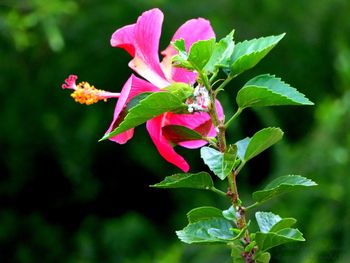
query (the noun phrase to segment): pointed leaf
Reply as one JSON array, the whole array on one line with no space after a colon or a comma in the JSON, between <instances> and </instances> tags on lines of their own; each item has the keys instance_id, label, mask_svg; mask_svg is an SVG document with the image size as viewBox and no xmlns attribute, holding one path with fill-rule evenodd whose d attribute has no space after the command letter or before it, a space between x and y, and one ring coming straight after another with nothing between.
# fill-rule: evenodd
<instances>
[{"instance_id":1,"label":"pointed leaf","mask_svg":"<svg viewBox=\"0 0 350 263\"><path fill-rule=\"evenodd\" d=\"M256 212L255 215L259 228L262 233L266 233L270 231L270 230L274 225L280 221L281 221L281 217L270 212Z\"/></svg>"},{"instance_id":2,"label":"pointed leaf","mask_svg":"<svg viewBox=\"0 0 350 263\"><path fill-rule=\"evenodd\" d=\"M281 220L271 227L270 231L268 232L277 232L283 229L288 228L289 228L297 222L297 220L293 218L282 218Z\"/></svg>"},{"instance_id":3,"label":"pointed leaf","mask_svg":"<svg viewBox=\"0 0 350 263\"><path fill-rule=\"evenodd\" d=\"M229 76L233 77L253 67L263 58L267 55L272 48L276 46L279 41L283 38L285 34L282 34L277 36L261 37L263 38L249 40L237 43L234 49L231 61L230 71Z\"/></svg>"},{"instance_id":4,"label":"pointed leaf","mask_svg":"<svg viewBox=\"0 0 350 263\"><path fill-rule=\"evenodd\" d=\"M140 101L146 98L154 92L143 92L133 97L127 104L124 110L125 111L125 115L126 115L128 111L132 108L136 106L140 103Z\"/></svg>"},{"instance_id":5,"label":"pointed leaf","mask_svg":"<svg viewBox=\"0 0 350 263\"><path fill-rule=\"evenodd\" d=\"M180 38L182 39L178 39L171 43L172 45L176 50L181 57L186 60L188 56L186 49L185 43L184 39Z\"/></svg>"},{"instance_id":6,"label":"pointed leaf","mask_svg":"<svg viewBox=\"0 0 350 263\"><path fill-rule=\"evenodd\" d=\"M167 125L162 128L163 134L166 139L176 144L180 143L181 142L195 140L201 140L203 139L202 135L195 131L186 127L178 125Z\"/></svg>"},{"instance_id":7,"label":"pointed leaf","mask_svg":"<svg viewBox=\"0 0 350 263\"><path fill-rule=\"evenodd\" d=\"M215 44L215 40L213 37L212 39L206 40L200 40L196 42L191 46L189 51L188 60L196 70L202 70L208 62L211 57L214 50Z\"/></svg>"},{"instance_id":8,"label":"pointed leaf","mask_svg":"<svg viewBox=\"0 0 350 263\"><path fill-rule=\"evenodd\" d=\"M313 181L307 178L303 177L299 175L288 175L286 176L278 177L270 183L262 190L254 192L252 196L255 201L260 203L261 202L265 201L281 194L289 192L296 190L306 188L304 187L316 186L317 184Z\"/></svg>"},{"instance_id":9,"label":"pointed leaf","mask_svg":"<svg viewBox=\"0 0 350 263\"><path fill-rule=\"evenodd\" d=\"M214 207L206 206L202 206L204 207L200 207L193 209L187 213L187 216L189 223L194 223L198 221L209 220L207 219L218 218L223 218L222 211L219 209Z\"/></svg>"},{"instance_id":10,"label":"pointed leaf","mask_svg":"<svg viewBox=\"0 0 350 263\"><path fill-rule=\"evenodd\" d=\"M212 73L220 67L228 66L229 61L232 55L234 48L234 44L233 37L234 31L233 29L227 36L223 38L217 43L216 43L212 54L209 60L204 69L207 72Z\"/></svg>"},{"instance_id":11,"label":"pointed leaf","mask_svg":"<svg viewBox=\"0 0 350 263\"><path fill-rule=\"evenodd\" d=\"M137 126L144 123L148 120L153 118L163 113L187 108L187 105L180 100L177 96L168 92L154 92L149 95L143 99L135 106L129 110L124 120L120 123L118 127L111 132L105 135L101 140L105 140Z\"/></svg>"},{"instance_id":12,"label":"pointed leaf","mask_svg":"<svg viewBox=\"0 0 350 263\"><path fill-rule=\"evenodd\" d=\"M178 52L179 53L172 57L172 64L176 67L180 67L185 68L190 70L194 70L194 69L190 62L187 61L188 57L188 55L187 53L184 39L178 39L170 44L174 45L173 46Z\"/></svg>"},{"instance_id":13,"label":"pointed leaf","mask_svg":"<svg viewBox=\"0 0 350 263\"><path fill-rule=\"evenodd\" d=\"M279 141L282 138L283 134L282 130L278 128L270 127L261 130L254 134L252 138L250 140L248 145L244 156L244 160L245 162L251 159L260 153Z\"/></svg>"},{"instance_id":14,"label":"pointed leaf","mask_svg":"<svg viewBox=\"0 0 350 263\"><path fill-rule=\"evenodd\" d=\"M260 250L263 251L267 250L275 246L280 245L284 243L295 241L306 241L303 237L301 232L297 229L290 228L290 226L294 224L296 220L292 218L288 218L282 219L281 217L270 212L256 212L255 216L259 227L261 232L257 232L255 236L255 240Z\"/></svg>"},{"instance_id":15,"label":"pointed leaf","mask_svg":"<svg viewBox=\"0 0 350 263\"><path fill-rule=\"evenodd\" d=\"M208 234L212 236L213 237L223 240L228 240L228 241L232 240L233 236L232 232L233 231L229 232L224 229L225 230L215 228L212 228L208 229Z\"/></svg>"},{"instance_id":16,"label":"pointed leaf","mask_svg":"<svg viewBox=\"0 0 350 263\"><path fill-rule=\"evenodd\" d=\"M175 174L171 176L167 176L163 181L154 185L151 185L151 187L162 188L188 188L201 189L208 190L213 187L213 182L211 177L208 173L204 172L200 172L195 174L187 173L183 173Z\"/></svg>"},{"instance_id":17,"label":"pointed leaf","mask_svg":"<svg viewBox=\"0 0 350 263\"><path fill-rule=\"evenodd\" d=\"M234 167L236 158L236 153L237 149L233 149L229 152L223 153L215 149L208 147L202 147L200 151L201 153L201 157L204 161L204 163L208 166L210 170L222 180L224 180L231 172Z\"/></svg>"},{"instance_id":18,"label":"pointed leaf","mask_svg":"<svg viewBox=\"0 0 350 263\"><path fill-rule=\"evenodd\" d=\"M238 93L236 98L238 106L243 109L249 107L266 106L289 105L313 105L313 103L307 99L304 95L284 82L279 78L267 74L256 77L248 81Z\"/></svg>"},{"instance_id":19,"label":"pointed leaf","mask_svg":"<svg viewBox=\"0 0 350 263\"><path fill-rule=\"evenodd\" d=\"M247 137L241 140L236 142L235 144L237 147L237 156L238 156L240 160L244 160L245 153L250 141L250 139L251 138Z\"/></svg>"},{"instance_id":20,"label":"pointed leaf","mask_svg":"<svg viewBox=\"0 0 350 263\"><path fill-rule=\"evenodd\" d=\"M286 243L296 241L305 241L301 232L297 229L290 228L286 228L277 232L273 232L265 233L257 232L255 238L256 241L259 249L263 251L265 251L273 247Z\"/></svg>"},{"instance_id":21,"label":"pointed leaf","mask_svg":"<svg viewBox=\"0 0 350 263\"><path fill-rule=\"evenodd\" d=\"M227 243L235 238L235 236L231 230L232 226L226 219L220 218L212 218L212 219L195 222L188 225L182 230L176 232L177 236L181 241L189 244L196 243L212 244L219 243Z\"/></svg>"}]
</instances>

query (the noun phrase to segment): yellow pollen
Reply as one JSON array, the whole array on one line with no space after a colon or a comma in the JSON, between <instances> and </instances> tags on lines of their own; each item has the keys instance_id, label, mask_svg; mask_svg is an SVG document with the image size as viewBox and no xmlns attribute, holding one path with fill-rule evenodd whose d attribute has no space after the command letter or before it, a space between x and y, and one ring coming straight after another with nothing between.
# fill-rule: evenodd
<instances>
[{"instance_id":1,"label":"yellow pollen","mask_svg":"<svg viewBox=\"0 0 350 263\"><path fill-rule=\"evenodd\" d=\"M75 101L81 104L91 105L101 100L107 101L107 99L100 94L104 91L95 88L94 86L90 86L90 84L86 82L82 82L77 85L75 90L71 95L71 97L73 97Z\"/></svg>"}]
</instances>

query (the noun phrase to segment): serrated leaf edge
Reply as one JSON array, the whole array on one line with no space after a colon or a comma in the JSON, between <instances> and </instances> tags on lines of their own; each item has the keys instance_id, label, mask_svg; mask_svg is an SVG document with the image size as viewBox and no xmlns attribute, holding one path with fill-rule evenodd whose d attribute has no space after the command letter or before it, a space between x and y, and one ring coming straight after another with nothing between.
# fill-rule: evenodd
<instances>
[{"instance_id":1,"label":"serrated leaf edge","mask_svg":"<svg viewBox=\"0 0 350 263\"><path fill-rule=\"evenodd\" d=\"M266 74L261 74L246 82L242 88L242 89L248 87L255 87L264 88L270 91L275 94L277 94L281 96L290 100L291 100L290 98L280 93L275 92L271 89L268 88L268 86L264 86L254 85L249 84L249 82L259 77L267 76L279 81L284 85L301 95L302 98L306 99L309 103L306 104L297 102L293 100L292 101L300 104L301 105L314 105L314 103L307 98L305 94L302 93L295 88L291 86L280 78L281 77L276 77L276 75Z\"/></svg>"}]
</instances>

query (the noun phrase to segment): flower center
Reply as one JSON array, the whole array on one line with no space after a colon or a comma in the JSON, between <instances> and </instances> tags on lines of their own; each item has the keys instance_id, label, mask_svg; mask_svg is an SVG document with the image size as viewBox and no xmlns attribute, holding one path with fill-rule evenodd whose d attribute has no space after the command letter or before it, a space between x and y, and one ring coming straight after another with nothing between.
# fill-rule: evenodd
<instances>
[{"instance_id":1,"label":"flower center","mask_svg":"<svg viewBox=\"0 0 350 263\"><path fill-rule=\"evenodd\" d=\"M107 101L107 97L103 96L104 91L102 90L97 89L93 86L90 86L90 84L86 82L80 82L76 87L74 91L71 95L71 97L73 97L75 101L81 104L91 105L101 100L106 101Z\"/></svg>"},{"instance_id":2,"label":"flower center","mask_svg":"<svg viewBox=\"0 0 350 263\"><path fill-rule=\"evenodd\" d=\"M186 102L186 103L188 106L188 111L191 113L195 111L202 111L206 112L210 109L207 108L210 106L210 99L209 94L205 87L199 86L198 86L194 89L194 93L192 98L188 98Z\"/></svg>"}]
</instances>

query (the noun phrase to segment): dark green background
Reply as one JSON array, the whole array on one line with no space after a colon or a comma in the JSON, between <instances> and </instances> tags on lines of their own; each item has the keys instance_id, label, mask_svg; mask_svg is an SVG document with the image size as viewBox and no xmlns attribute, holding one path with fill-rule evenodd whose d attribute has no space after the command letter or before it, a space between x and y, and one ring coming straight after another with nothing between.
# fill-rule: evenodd
<instances>
[{"instance_id":1,"label":"dark green background","mask_svg":"<svg viewBox=\"0 0 350 263\"><path fill-rule=\"evenodd\" d=\"M272 250L273 262L302 262L307 263L338 262L350 262L350 163L350 88L350 2L346 0L297 0L291 1L269 0L256 1L202 0L155 1L77 0L1 0L0 5L0 155L0 262L137 263L195 263L230 262L228 251L219 247L186 246L178 241L174 232L186 225L185 213L196 206L214 205L224 209L229 205L212 194L193 190L161 190L147 187L180 170L160 158L143 126L137 128L134 138L123 146L108 141L97 143L112 119L115 102L100 103L87 107L76 104L69 96L69 91L61 89L61 84L68 75L73 73L100 88L118 92L131 73L127 65L130 58L125 51L109 47L110 36L117 28L135 22L141 12L159 6L165 15L160 48L164 49L177 28L188 19L202 17L210 20L219 39L234 29L237 41L287 32L285 38L259 65L233 81L221 98L228 117L234 110L234 96L240 86L253 76L264 73L276 74L315 102L315 107L278 107L246 111L228 131L228 140L232 143L267 126L279 126L286 132L283 141L250 162L242 173L238 181L242 199L250 203L249 193L262 187L275 176L289 174L301 174L318 182L319 187L306 191L291 193L265 205L262 209L287 217L298 218L297 226L304 234L308 242L300 244L291 244ZM191 171L196 172L205 168L199 157L199 150L176 149L191 163ZM218 187L224 190L226 186L217 182Z\"/></svg>"}]
</instances>

